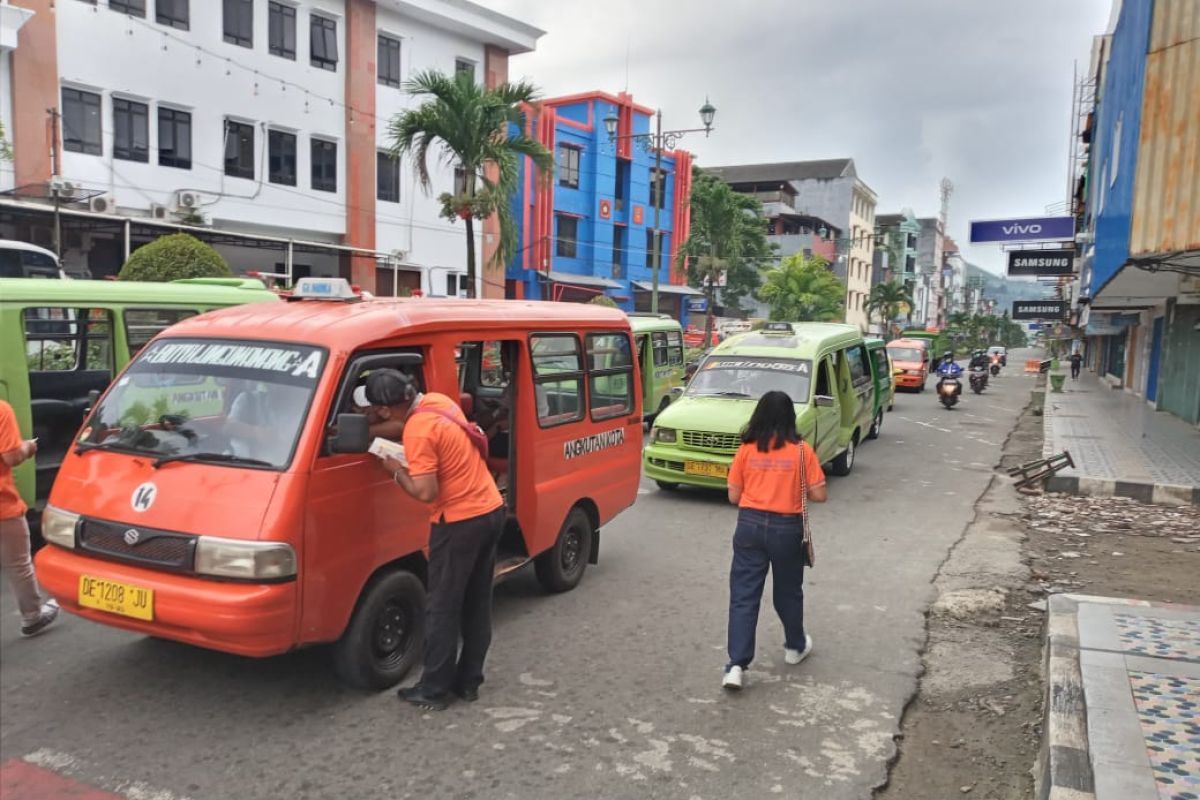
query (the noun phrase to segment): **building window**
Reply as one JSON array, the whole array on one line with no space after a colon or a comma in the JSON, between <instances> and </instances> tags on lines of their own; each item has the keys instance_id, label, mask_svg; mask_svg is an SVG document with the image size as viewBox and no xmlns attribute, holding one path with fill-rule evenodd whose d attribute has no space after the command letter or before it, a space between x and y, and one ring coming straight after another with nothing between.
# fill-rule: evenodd
<instances>
[{"instance_id":1,"label":"building window","mask_svg":"<svg viewBox=\"0 0 1200 800\"><path fill-rule=\"evenodd\" d=\"M380 34L378 38L377 51L377 64L378 84L399 88L401 83L400 41L394 38Z\"/></svg>"},{"instance_id":2,"label":"building window","mask_svg":"<svg viewBox=\"0 0 1200 800\"><path fill-rule=\"evenodd\" d=\"M630 175L630 161L619 158L616 163L616 168L614 194L615 201L614 203L616 210L620 211L624 210L629 191Z\"/></svg>"},{"instance_id":3,"label":"building window","mask_svg":"<svg viewBox=\"0 0 1200 800\"><path fill-rule=\"evenodd\" d=\"M557 219L556 255L565 258L575 258L577 254L578 219L574 217L559 215Z\"/></svg>"},{"instance_id":4,"label":"building window","mask_svg":"<svg viewBox=\"0 0 1200 800\"><path fill-rule=\"evenodd\" d=\"M337 143L313 138L311 142L311 186L313 190L332 192L337 192Z\"/></svg>"},{"instance_id":5,"label":"building window","mask_svg":"<svg viewBox=\"0 0 1200 800\"><path fill-rule=\"evenodd\" d=\"M252 125L226 120L225 127L225 174L232 177L253 179L255 175L254 142L254 129Z\"/></svg>"},{"instance_id":6,"label":"building window","mask_svg":"<svg viewBox=\"0 0 1200 800\"><path fill-rule=\"evenodd\" d=\"M291 6L272 1L268 5L268 48L270 54L292 60L296 59L296 9Z\"/></svg>"},{"instance_id":7,"label":"building window","mask_svg":"<svg viewBox=\"0 0 1200 800\"><path fill-rule=\"evenodd\" d=\"M63 146L65 150L98 155L102 153L100 94L65 88L62 91L62 108Z\"/></svg>"},{"instance_id":8,"label":"building window","mask_svg":"<svg viewBox=\"0 0 1200 800\"><path fill-rule=\"evenodd\" d=\"M336 71L338 60L337 29L335 21L324 17L313 15L310 18L310 62L312 66L331 71Z\"/></svg>"},{"instance_id":9,"label":"building window","mask_svg":"<svg viewBox=\"0 0 1200 800\"><path fill-rule=\"evenodd\" d=\"M183 30L189 30L189 0L156 0L156 22Z\"/></svg>"},{"instance_id":10,"label":"building window","mask_svg":"<svg viewBox=\"0 0 1200 800\"><path fill-rule=\"evenodd\" d=\"M626 228L622 226L614 226L614 234L612 252L612 278L619 280L624 277L624 262L626 234Z\"/></svg>"},{"instance_id":11,"label":"building window","mask_svg":"<svg viewBox=\"0 0 1200 800\"><path fill-rule=\"evenodd\" d=\"M657 208L661 209L665 208L665 197L666 179L667 173L663 170L652 170L650 174L650 199L649 204L651 208Z\"/></svg>"},{"instance_id":12,"label":"building window","mask_svg":"<svg viewBox=\"0 0 1200 800\"><path fill-rule=\"evenodd\" d=\"M225 42L236 45L249 48L253 48L253 0L223 0L223 36Z\"/></svg>"},{"instance_id":13,"label":"building window","mask_svg":"<svg viewBox=\"0 0 1200 800\"><path fill-rule=\"evenodd\" d=\"M112 103L113 109L114 137L113 158L141 162L148 162L148 108L146 104L120 98L113 98Z\"/></svg>"},{"instance_id":14,"label":"building window","mask_svg":"<svg viewBox=\"0 0 1200 800\"><path fill-rule=\"evenodd\" d=\"M145 17L145 0L109 0L108 5L111 10L127 14L132 16Z\"/></svg>"},{"instance_id":15,"label":"building window","mask_svg":"<svg viewBox=\"0 0 1200 800\"><path fill-rule=\"evenodd\" d=\"M657 235L652 229L646 229L646 265L650 267L661 266L662 237L661 232ZM654 261L657 254L659 261Z\"/></svg>"},{"instance_id":16,"label":"building window","mask_svg":"<svg viewBox=\"0 0 1200 800\"><path fill-rule=\"evenodd\" d=\"M581 152L579 148L568 145L559 145L558 154L559 185L571 188L578 188L580 181L580 162Z\"/></svg>"},{"instance_id":17,"label":"building window","mask_svg":"<svg viewBox=\"0 0 1200 800\"><path fill-rule=\"evenodd\" d=\"M468 191L466 170L460 165L456 165L454 169L453 180L453 193L457 196L466 195Z\"/></svg>"},{"instance_id":18,"label":"building window","mask_svg":"<svg viewBox=\"0 0 1200 800\"><path fill-rule=\"evenodd\" d=\"M399 159L392 157L389 153L382 151L377 151L377 200L396 203L400 202L400 190Z\"/></svg>"},{"instance_id":19,"label":"building window","mask_svg":"<svg viewBox=\"0 0 1200 800\"><path fill-rule=\"evenodd\" d=\"M268 160L269 166L268 175L270 183L292 186L296 186L296 138L294 134L271 129L268 133Z\"/></svg>"},{"instance_id":20,"label":"building window","mask_svg":"<svg viewBox=\"0 0 1200 800\"><path fill-rule=\"evenodd\" d=\"M475 78L475 63L469 60L458 58L455 63L455 76L464 75L468 75L473 82Z\"/></svg>"},{"instance_id":21,"label":"building window","mask_svg":"<svg viewBox=\"0 0 1200 800\"><path fill-rule=\"evenodd\" d=\"M191 169L191 113L162 107L158 108L158 125L159 165L187 169Z\"/></svg>"}]
</instances>

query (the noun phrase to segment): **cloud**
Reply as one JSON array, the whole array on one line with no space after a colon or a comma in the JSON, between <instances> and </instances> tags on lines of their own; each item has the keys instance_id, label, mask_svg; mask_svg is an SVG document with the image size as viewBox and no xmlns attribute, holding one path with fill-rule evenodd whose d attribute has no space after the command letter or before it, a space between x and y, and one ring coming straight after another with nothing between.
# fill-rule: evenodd
<instances>
[{"instance_id":1,"label":"cloud","mask_svg":"<svg viewBox=\"0 0 1200 800\"><path fill-rule=\"evenodd\" d=\"M1065 199L1068 137L1074 61L1086 66L1093 36L1107 29L1109 0L838 0L611 0L602 4L571 0L490 0L487 5L547 30L535 53L513 58L510 74L531 78L548 96L598 89L618 91L627 87L641 103L662 108L666 128L697 127L699 107L708 96L718 108L715 133L708 139L694 134L683 140L702 166L853 156L861 177L878 193L880 213L911 206L920 216L937 214L939 179L949 177L957 187L950 206L950 232L965 244L968 220L1033 215ZM998 249L970 248L968 258L999 272L1004 266Z\"/></svg>"}]
</instances>

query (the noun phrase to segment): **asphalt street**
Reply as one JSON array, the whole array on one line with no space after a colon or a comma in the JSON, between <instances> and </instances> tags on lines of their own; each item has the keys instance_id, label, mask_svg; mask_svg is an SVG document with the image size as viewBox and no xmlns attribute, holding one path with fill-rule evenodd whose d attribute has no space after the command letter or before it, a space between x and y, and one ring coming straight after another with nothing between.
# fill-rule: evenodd
<instances>
[{"instance_id":1,"label":"asphalt street","mask_svg":"<svg viewBox=\"0 0 1200 800\"><path fill-rule=\"evenodd\" d=\"M806 574L807 624L816 644L813 656L799 667L784 666L781 631L767 593L748 688L735 696L721 691L733 510L720 495L697 492L662 493L645 481L638 503L602 531L601 558L574 592L544 596L530 573L503 584L496 591L495 639L480 702L425 715L398 702L393 692L362 694L340 688L322 648L266 660L245 659L155 640L67 617L40 638L22 641L10 587L0 589L0 764L16 761L135 799L222 798L673 798L783 797L866 798L884 778L905 704L917 688L926 607L933 599L931 580L970 520L1033 382L1020 372L1027 352L1013 352L1007 367L982 396L968 393L953 412L942 409L932 391L898 394L879 440L864 443L851 476L830 479L829 502L812 511L818 564Z\"/></svg>"}]
</instances>

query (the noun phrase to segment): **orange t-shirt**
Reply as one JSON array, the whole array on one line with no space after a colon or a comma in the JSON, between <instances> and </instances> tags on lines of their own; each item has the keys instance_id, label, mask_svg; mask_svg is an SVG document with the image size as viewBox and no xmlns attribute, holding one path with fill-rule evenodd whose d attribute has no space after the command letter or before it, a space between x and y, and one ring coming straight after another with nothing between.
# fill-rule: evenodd
<instances>
[{"instance_id":1,"label":"orange t-shirt","mask_svg":"<svg viewBox=\"0 0 1200 800\"><path fill-rule=\"evenodd\" d=\"M800 444L785 443L783 447L763 453L759 451L756 443L742 444L734 457L728 477L728 484L743 489L738 507L785 514L799 514L803 512L800 477L800 454L803 454L805 475L809 487L820 486L827 481L813 448L805 442Z\"/></svg>"},{"instance_id":2,"label":"orange t-shirt","mask_svg":"<svg viewBox=\"0 0 1200 800\"><path fill-rule=\"evenodd\" d=\"M437 474L438 494L430 505L432 522L456 522L487 514L502 506L503 500L485 463L468 434L457 424L436 413L421 413L421 409L435 409L466 422L466 418L458 404L445 395L430 393L422 396L405 423L402 437L410 474L414 477Z\"/></svg>"},{"instance_id":3,"label":"orange t-shirt","mask_svg":"<svg viewBox=\"0 0 1200 800\"><path fill-rule=\"evenodd\" d=\"M9 519L21 517L26 512L27 508L16 487L12 468L0 458L0 519ZM6 401L0 400L0 454L21 448L24 442L21 436L13 407Z\"/></svg>"}]
</instances>

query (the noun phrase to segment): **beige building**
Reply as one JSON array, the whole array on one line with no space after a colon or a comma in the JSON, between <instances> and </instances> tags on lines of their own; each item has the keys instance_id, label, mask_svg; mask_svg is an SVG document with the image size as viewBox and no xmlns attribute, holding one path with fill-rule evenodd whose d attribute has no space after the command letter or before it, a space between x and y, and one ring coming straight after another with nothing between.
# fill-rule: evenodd
<instances>
[{"instance_id":1,"label":"beige building","mask_svg":"<svg viewBox=\"0 0 1200 800\"><path fill-rule=\"evenodd\" d=\"M847 286L846 322L857 325L863 332L876 329L882 330L878 320L868 321L867 306L871 290L875 244L874 232L877 198L876 194L855 176L850 184L851 195L847 246L839 249L845 261L845 278Z\"/></svg>"}]
</instances>

